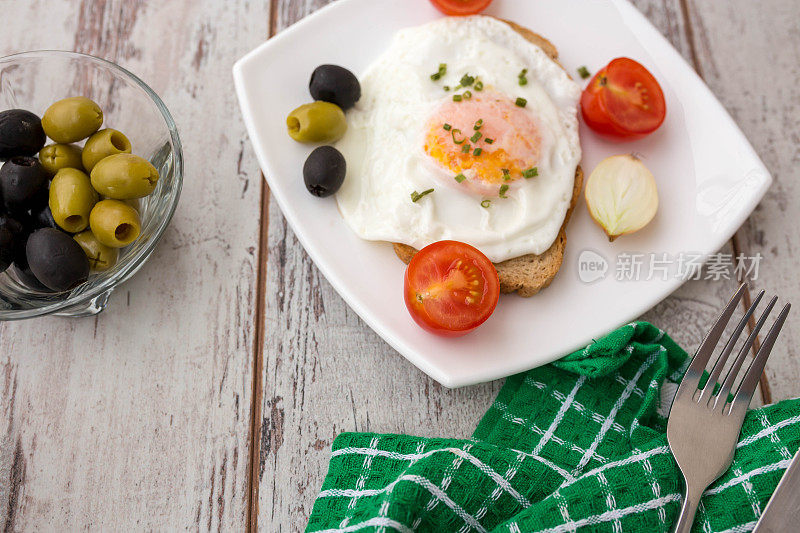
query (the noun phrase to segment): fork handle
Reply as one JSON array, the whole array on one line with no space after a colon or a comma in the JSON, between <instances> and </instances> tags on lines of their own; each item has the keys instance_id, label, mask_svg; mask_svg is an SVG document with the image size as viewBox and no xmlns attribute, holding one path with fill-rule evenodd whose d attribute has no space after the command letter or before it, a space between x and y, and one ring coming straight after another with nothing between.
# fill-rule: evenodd
<instances>
[{"instance_id":1,"label":"fork handle","mask_svg":"<svg viewBox=\"0 0 800 533\"><path fill-rule=\"evenodd\" d=\"M680 514L673 533L688 533L691 531L697 509L699 505L703 490L699 491L691 490L687 487L686 493L682 505Z\"/></svg>"}]
</instances>

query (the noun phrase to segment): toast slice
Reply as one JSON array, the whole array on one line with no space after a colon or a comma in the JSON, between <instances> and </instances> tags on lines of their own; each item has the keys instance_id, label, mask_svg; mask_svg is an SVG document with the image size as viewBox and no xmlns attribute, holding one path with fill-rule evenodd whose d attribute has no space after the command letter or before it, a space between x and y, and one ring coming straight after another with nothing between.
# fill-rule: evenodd
<instances>
[{"instance_id":1,"label":"toast slice","mask_svg":"<svg viewBox=\"0 0 800 533\"><path fill-rule=\"evenodd\" d=\"M563 259L566 243L566 227L580 196L583 183L583 171L578 165L575 175L572 199L559 233L550 248L540 255L529 254L514 258L495 264L499 276L501 293L508 293L516 292L523 297L529 297L534 295L551 283L560 269ZM501 19L530 42L538 46L549 56L558 63L558 53L556 48L550 41L526 28L510 21ZM393 243L395 253L406 264L410 262L418 250L410 246L398 243Z\"/></svg>"}]
</instances>

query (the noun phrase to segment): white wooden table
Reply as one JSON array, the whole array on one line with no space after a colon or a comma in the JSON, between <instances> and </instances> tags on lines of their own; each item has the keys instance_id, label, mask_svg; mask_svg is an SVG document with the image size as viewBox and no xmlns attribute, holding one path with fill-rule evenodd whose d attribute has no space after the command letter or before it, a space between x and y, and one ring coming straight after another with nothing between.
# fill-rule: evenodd
<instances>
[{"instance_id":1,"label":"white wooden table","mask_svg":"<svg viewBox=\"0 0 800 533\"><path fill-rule=\"evenodd\" d=\"M323 477L332 439L342 431L410 432L423 435L468 436L503 381L455 390L443 389L394 352L350 310L320 275L290 231L261 177L240 118L229 67L240 55L327 2L323 0L169 0L0 0L0 55L31 49L67 49L89 53L120 63L145 79L163 98L178 123L185 149L186 175L182 202L161 246L137 276L113 294L109 311L94 319L48 318L0 325L0 420L5 428L0 449L0 512L5 530L99 529L110 530L193 529L302 531ZM755 284L800 303L800 282L795 265L800 249L800 26L800 3L795 0L638 0L634 1L697 70L736 119L777 180L765 199L723 251L764 255ZM646 315L691 350L737 283L730 281L692 281ZM795 312L767 368L768 387L762 390L764 402L800 395L800 320Z\"/></svg>"}]
</instances>

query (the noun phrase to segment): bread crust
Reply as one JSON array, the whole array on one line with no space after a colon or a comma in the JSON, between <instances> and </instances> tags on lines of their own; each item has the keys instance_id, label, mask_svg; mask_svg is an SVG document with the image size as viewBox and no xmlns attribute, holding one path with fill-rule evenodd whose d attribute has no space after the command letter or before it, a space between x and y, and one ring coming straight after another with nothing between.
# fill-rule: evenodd
<instances>
[{"instance_id":1,"label":"bread crust","mask_svg":"<svg viewBox=\"0 0 800 533\"><path fill-rule=\"evenodd\" d=\"M530 297L547 287L554 279L561 267L566 245L566 227L580 196L583 183L583 172L579 164L576 169L571 202L560 230L555 240L548 250L539 255L529 254L509 259L499 263L495 263L500 281L500 289L502 293L516 293L523 297ZM500 19L530 42L540 47L548 56L559 64L557 49L549 40L525 27L504 19ZM393 243L395 253L407 265L418 250L405 244Z\"/></svg>"}]
</instances>

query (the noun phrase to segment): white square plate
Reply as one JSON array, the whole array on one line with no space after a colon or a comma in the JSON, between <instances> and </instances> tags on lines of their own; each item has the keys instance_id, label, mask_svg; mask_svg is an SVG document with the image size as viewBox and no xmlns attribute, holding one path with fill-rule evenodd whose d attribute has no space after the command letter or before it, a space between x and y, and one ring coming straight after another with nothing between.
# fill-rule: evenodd
<instances>
[{"instance_id":1,"label":"white square plate","mask_svg":"<svg viewBox=\"0 0 800 533\"><path fill-rule=\"evenodd\" d=\"M425 0L340 0L322 9L274 37L239 60L233 70L236 89L250 138L273 195L303 246L330 283L366 323L412 363L448 388L495 379L551 362L641 314L675 290L683 282L674 272L636 281L621 281L616 274L620 253L664 254L673 261L682 253L712 254L720 249L753 210L771 183L771 177L746 139L703 82L657 30L625 0L602 2L594 0L496 0L486 13L515 21L545 36L558 47L562 64L572 76L582 64L594 73L613 58L626 55L644 64L661 83L667 102L667 120L657 132L643 140L621 144L605 142L581 125L582 165L587 174L606 156L628 152L640 153L658 181L660 208L655 220L642 231L609 243L600 229L593 224L581 199L567 230L568 242L563 267L550 287L528 300L514 295L502 296L494 315L476 331L459 339L443 339L423 332L411 319L401 298L404 268L388 243L365 242L354 235L341 218L334 198L318 199L306 192L302 177L302 165L311 148L292 141L286 133L285 117L292 109L310 100L307 84L313 68L324 63L341 64L359 75L388 45L395 31L442 16ZM608 269L604 277L591 283L582 282L578 273L587 266L588 249L605 259ZM643 256L642 275L648 270L649 255Z\"/></svg>"}]
</instances>

